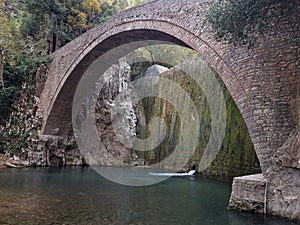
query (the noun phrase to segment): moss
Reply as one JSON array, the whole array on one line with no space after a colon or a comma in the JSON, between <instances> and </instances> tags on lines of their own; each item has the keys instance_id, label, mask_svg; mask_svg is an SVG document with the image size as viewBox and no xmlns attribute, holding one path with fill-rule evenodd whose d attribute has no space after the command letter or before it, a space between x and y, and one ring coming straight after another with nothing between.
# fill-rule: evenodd
<instances>
[{"instance_id":1,"label":"moss","mask_svg":"<svg viewBox=\"0 0 300 225\"><path fill-rule=\"evenodd\" d=\"M202 173L209 176L228 179L236 176L253 173L256 173L260 171L258 160L245 123L241 114L225 86L218 77L223 90L227 108L227 125L225 137L220 151L210 167ZM138 130L139 137L146 137L150 134L146 126L153 117L161 117L165 120L167 127L167 134L165 139L158 147L153 150L148 152L138 153L139 157L143 157L148 164L152 164L161 161L170 155L177 145L180 137L180 119L178 114L172 105L168 102L159 98L150 97L141 101L138 108L145 114L145 123L142 127L139 123ZM200 129L199 141L195 152L186 167L199 163L206 148L209 138L211 130L210 124L211 122L210 108L204 94L193 80L180 71L171 72L164 73L164 77L180 85L188 94L191 98L202 120L199 125ZM186 114L191 113L186 109L182 109ZM162 86L159 91L164 91Z\"/></svg>"}]
</instances>

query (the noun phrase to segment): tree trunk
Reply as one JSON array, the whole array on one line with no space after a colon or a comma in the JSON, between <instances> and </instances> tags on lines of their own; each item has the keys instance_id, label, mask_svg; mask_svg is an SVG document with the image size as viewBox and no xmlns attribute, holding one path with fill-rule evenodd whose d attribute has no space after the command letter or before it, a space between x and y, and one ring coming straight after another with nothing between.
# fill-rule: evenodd
<instances>
[{"instance_id":1,"label":"tree trunk","mask_svg":"<svg viewBox=\"0 0 300 225\"><path fill-rule=\"evenodd\" d=\"M55 32L53 32L52 35L52 49L51 53L54 53L56 51L57 45L57 36Z\"/></svg>"},{"instance_id":2,"label":"tree trunk","mask_svg":"<svg viewBox=\"0 0 300 225\"><path fill-rule=\"evenodd\" d=\"M147 47L144 48L150 53L150 55L152 62L153 66L155 63L154 54L152 50L151 52L151 49Z\"/></svg>"},{"instance_id":3,"label":"tree trunk","mask_svg":"<svg viewBox=\"0 0 300 225\"><path fill-rule=\"evenodd\" d=\"M4 82L3 78L4 62L5 58L4 54L4 50L2 44L0 44L0 88L4 89Z\"/></svg>"}]
</instances>

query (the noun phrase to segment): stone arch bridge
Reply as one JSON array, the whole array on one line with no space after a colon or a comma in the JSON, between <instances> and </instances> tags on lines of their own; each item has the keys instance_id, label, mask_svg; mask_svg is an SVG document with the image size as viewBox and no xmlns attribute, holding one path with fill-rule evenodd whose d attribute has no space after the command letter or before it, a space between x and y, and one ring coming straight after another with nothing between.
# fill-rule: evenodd
<instances>
[{"instance_id":1,"label":"stone arch bridge","mask_svg":"<svg viewBox=\"0 0 300 225\"><path fill-rule=\"evenodd\" d=\"M47 73L47 77L40 97L38 113L42 116L43 120L41 134L51 134L53 130L59 130L59 135L64 136L70 131L72 102L76 88L86 69L94 60L108 51L123 44L143 40L161 40L170 42L193 49L201 54L205 61L216 70L234 99L246 123L262 168L263 176L259 181L255 179L249 181L253 187L252 193L267 190L267 199L260 199L259 194L252 198L239 190L243 188L243 179L236 179L231 202L233 206L242 209L256 205L252 210L261 212L264 205L268 213L291 218L300 218L300 178L299 174L300 162L300 155L298 129L299 120L298 116L297 99L299 92L300 51L299 46L299 24L292 24L284 20L278 26L279 32L275 32L259 39L259 46L253 49L239 48L216 42L203 21L211 0L157 0L120 13L101 25L89 31L57 51Z\"/></svg>"}]
</instances>

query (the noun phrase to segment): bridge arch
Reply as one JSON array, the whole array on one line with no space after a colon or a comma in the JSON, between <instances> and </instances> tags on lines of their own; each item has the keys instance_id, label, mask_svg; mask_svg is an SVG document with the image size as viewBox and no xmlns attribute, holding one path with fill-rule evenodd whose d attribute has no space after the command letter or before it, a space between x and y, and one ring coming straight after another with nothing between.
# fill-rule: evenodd
<instances>
[{"instance_id":1,"label":"bridge arch","mask_svg":"<svg viewBox=\"0 0 300 225\"><path fill-rule=\"evenodd\" d=\"M232 46L215 42L204 22L207 9L212 0L156 0L147 4L119 13L111 19L74 40L56 52L50 65L38 105L38 115L42 117L42 126L40 134L52 134L54 130L56 135L67 136L71 128L72 102L76 88L86 69L95 59L111 49L123 44L135 41L148 40L162 40L193 49L201 54L202 58L218 73L232 96L245 121L261 166L264 177L268 180L269 195L284 204L284 210L279 209L274 202L268 205L268 209L273 214L291 218L290 209L296 209L297 204L296 200L289 204L284 200L293 197L298 200L297 192L299 185L294 183L295 177L299 176L299 157L285 150L291 148L285 142L289 143L289 135L299 132L297 100L297 92L300 82L299 23L291 23L283 19L277 27L283 32L276 31L269 36L260 37L259 47L250 50L245 48L236 48ZM286 192L276 191L277 186L283 187ZM295 167L291 160L294 157L298 163ZM276 161L276 155L279 151L281 159ZM280 154L286 154L282 163ZM295 211L294 217L299 217L299 212Z\"/></svg>"},{"instance_id":2,"label":"bridge arch","mask_svg":"<svg viewBox=\"0 0 300 225\"><path fill-rule=\"evenodd\" d=\"M81 51L79 51L74 61L70 62L63 74L59 73L58 84L54 86L51 81L52 91L52 95L46 110L49 114L43 124L42 132L45 134L51 134L53 130L59 129L59 135L67 136L71 127L67 126L71 123L71 110L73 97L77 86L85 70L93 61L106 52L118 46L132 42L151 40L165 41L190 48L200 53L205 61L216 70L232 95L236 102L239 102L247 97L246 93L231 68L218 53L219 50L189 31L175 24L169 22L153 20L151 21L136 21L114 25L112 29L108 32L99 34L94 40ZM48 90L47 82L44 90ZM41 98L44 97L42 92Z\"/></svg>"},{"instance_id":3,"label":"bridge arch","mask_svg":"<svg viewBox=\"0 0 300 225\"><path fill-rule=\"evenodd\" d=\"M72 101L77 85L88 66L98 57L111 49L120 45L135 41L148 40L162 40L191 48L200 53L204 60L219 74L240 110L247 126L264 174L272 164L271 156L280 148L295 129L298 121L293 115L296 107L292 100L297 92L297 74L299 70L296 63L299 58L297 54L298 26L282 24L289 27L285 29L289 31L288 35L284 32L278 32L270 38L265 38L257 49L249 50L215 42L204 22L206 11L210 0L197 1L193 0L157 0L152 2L118 14L106 22L82 35L56 52L50 66L44 87L40 97L38 113L43 118L41 134L51 134L55 130L58 135L67 135L71 128ZM164 7L167 3L169 7ZM289 63L284 63L288 59Z\"/></svg>"}]
</instances>

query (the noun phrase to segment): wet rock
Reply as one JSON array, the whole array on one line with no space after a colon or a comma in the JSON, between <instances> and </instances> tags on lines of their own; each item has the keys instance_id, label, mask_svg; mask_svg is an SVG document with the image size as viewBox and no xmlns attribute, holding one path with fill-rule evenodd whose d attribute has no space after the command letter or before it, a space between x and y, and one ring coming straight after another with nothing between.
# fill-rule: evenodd
<instances>
[{"instance_id":1,"label":"wet rock","mask_svg":"<svg viewBox=\"0 0 300 225\"><path fill-rule=\"evenodd\" d=\"M232 188L232 192L229 204L229 208L241 211L251 212L258 213L264 213L266 205L265 192L266 185L266 181L261 173L254 175L238 177L234 178Z\"/></svg>"}]
</instances>

